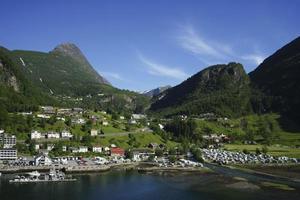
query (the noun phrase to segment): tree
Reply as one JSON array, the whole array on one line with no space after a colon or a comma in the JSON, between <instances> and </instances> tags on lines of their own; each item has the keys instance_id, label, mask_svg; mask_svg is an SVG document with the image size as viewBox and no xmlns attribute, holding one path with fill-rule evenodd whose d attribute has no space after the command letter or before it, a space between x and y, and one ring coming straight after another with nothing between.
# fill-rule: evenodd
<instances>
[{"instance_id":1,"label":"tree","mask_svg":"<svg viewBox=\"0 0 300 200\"><path fill-rule=\"evenodd\" d=\"M155 155L159 157L161 157L163 154L163 150L162 150L158 148L155 150Z\"/></svg>"},{"instance_id":2,"label":"tree","mask_svg":"<svg viewBox=\"0 0 300 200\"><path fill-rule=\"evenodd\" d=\"M265 144L262 148L262 153L267 154L268 150L267 146Z\"/></svg>"}]
</instances>

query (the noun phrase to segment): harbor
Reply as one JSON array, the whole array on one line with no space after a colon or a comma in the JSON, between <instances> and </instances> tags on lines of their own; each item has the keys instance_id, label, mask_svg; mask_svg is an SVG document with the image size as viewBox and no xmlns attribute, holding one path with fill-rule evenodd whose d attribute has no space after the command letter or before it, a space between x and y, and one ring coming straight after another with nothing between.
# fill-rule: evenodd
<instances>
[{"instance_id":1,"label":"harbor","mask_svg":"<svg viewBox=\"0 0 300 200\"><path fill-rule=\"evenodd\" d=\"M77 180L71 177L66 177L65 173L59 170L52 169L48 172L50 173L41 173L37 171L34 171L27 173L19 175L17 175L12 179L9 180L9 183L33 183L52 182L68 182L75 181Z\"/></svg>"}]
</instances>

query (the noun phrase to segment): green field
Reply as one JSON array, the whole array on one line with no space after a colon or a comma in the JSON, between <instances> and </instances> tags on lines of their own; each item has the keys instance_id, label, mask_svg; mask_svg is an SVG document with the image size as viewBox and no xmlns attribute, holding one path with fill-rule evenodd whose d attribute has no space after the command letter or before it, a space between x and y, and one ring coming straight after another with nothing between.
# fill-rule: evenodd
<instances>
[{"instance_id":1,"label":"green field","mask_svg":"<svg viewBox=\"0 0 300 200\"><path fill-rule=\"evenodd\" d=\"M120 136L112 136L98 137L94 143L102 146L108 146L111 144L115 144L118 146L126 149L131 147L129 143L130 139L128 135L124 135ZM135 149L136 148L143 148L148 146L149 144L150 143L165 144L165 143L161 137L159 135L151 133L135 133L134 136L136 143ZM170 141L169 140L166 144L166 145L168 148L177 146L179 144L178 143Z\"/></svg>"}]
</instances>

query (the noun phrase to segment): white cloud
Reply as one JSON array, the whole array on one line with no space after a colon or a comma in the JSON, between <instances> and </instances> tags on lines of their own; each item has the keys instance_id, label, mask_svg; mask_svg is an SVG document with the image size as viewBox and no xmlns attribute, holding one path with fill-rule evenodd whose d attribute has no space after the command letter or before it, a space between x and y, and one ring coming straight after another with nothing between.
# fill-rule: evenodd
<instances>
[{"instance_id":1,"label":"white cloud","mask_svg":"<svg viewBox=\"0 0 300 200\"><path fill-rule=\"evenodd\" d=\"M262 63L265 58L265 56L256 54L251 54L243 56L242 55L242 59L250 61L255 64L258 65Z\"/></svg>"},{"instance_id":2,"label":"white cloud","mask_svg":"<svg viewBox=\"0 0 300 200\"><path fill-rule=\"evenodd\" d=\"M245 63L249 63L253 64L258 65L265 59L264 55L257 53L258 50L255 50L254 53L242 54L238 51L234 50L234 48L230 45L210 40L208 40L200 35L194 28L192 25L185 25L183 26L179 26L179 31L177 31L176 40L179 45L184 49L188 51L197 57L202 62L207 65L211 65L219 63L224 63L234 61Z\"/></svg>"},{"instance_id":3,"label":"white cloud","mask_svg":"<svg viewBox=\"0 0 300 200\"><path fill-rule=\"evenodd\" d=\"M206 60L224 60L231 56L233 52L230 46L223 44L211 41L209 41L200 36L193 27L194 26L188 25L184 25L186 26L180 26L180 30L176 38L179 45L188 51L199 57L203 59L204 55Z\"/></svg>"},{"instance_id":4,"label":"white cloud","mask_svg":"<svg viewBox=\"0 0 300 200\"><path fill-rule=\"evenodd\" d=\"M100 72L100 75L101 73L104 77L108 78L112 78L116 80L124 81L126 80L122 78L119 74L112 72Z\"/></svg>"},{"instance_id":5,"label":"white cloud","mask_svg":"<svg viewBox=\"0 0 300 200\"><path fill-rule=\"evenodd\" d=\"M180 69L160 64L146 58L143 55L139 54L138 55L140 61L148 67L148 73L153 75L160 76L169 77L177 79L182 80L188 77L188 76L185 72Z\"/></svg>"}]
</instances>

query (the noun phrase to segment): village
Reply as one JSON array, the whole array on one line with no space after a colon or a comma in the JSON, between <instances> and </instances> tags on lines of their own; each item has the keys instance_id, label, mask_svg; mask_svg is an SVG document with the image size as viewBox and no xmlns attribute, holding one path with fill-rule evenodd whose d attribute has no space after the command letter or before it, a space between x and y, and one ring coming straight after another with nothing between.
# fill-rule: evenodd
<instances>
[{"instance_id":1,"label":"village","mask_svg":"<svg viewBox=\"0 0 300 200\"><path fill-rule=\"evenodd\" d=\"M92 112L79 108L55 108L51 106L42 106L40 111L36 113L18 113L24 116L33 116L33 120L39 123L45 123L45 119L54 126L44 125L42 128L38 126L24 137L19 139L16 135L7 133L3 130L0 130L0 165L1 171L18 171L36 169L48 169L54 167L61 169L65 169L73 172L80 171L99 171L106 170L115 165L136 165L140 163L146 163L163 168L203 168L203 162L216 163L222 165L233 164L257 164L261 165L276 164L296 164L300 162L298 158L290 158L286 156L273 156L260 152L256 154L247 152L235 152L222 149L223 144L230 142L230 138L224 134L217 134L213 133L201 136L207 144L207 148L202 148L196 147L198 155L193 155L193 151L181 152L180 153L178 143L168 141L164 142L150 127L151 120L144 114L133 114L129 117L113 114L109 114L105 111ZM158 123L157 126L162 131L165 125ZM142 144L137 139L138 136L144 139ZM127 137L126 142L119 139ZM186 119L186 116L181 116L182 121ZM212 117L208 114L200 117Z\"/></svg>"}]
</instances>

